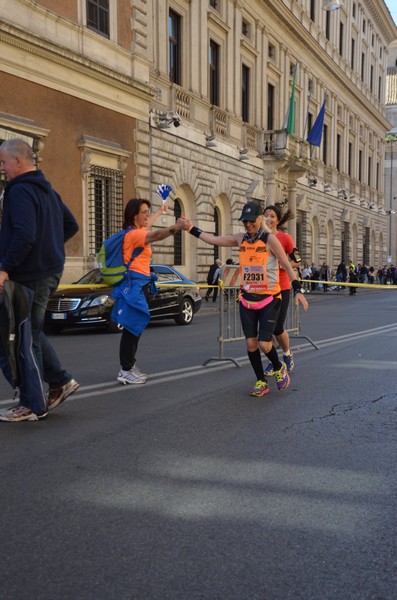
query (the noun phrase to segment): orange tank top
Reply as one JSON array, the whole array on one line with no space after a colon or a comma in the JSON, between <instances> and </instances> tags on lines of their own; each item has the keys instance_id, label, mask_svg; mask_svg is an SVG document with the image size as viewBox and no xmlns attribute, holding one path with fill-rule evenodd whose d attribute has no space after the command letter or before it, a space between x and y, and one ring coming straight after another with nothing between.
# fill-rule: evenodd
<instances>
[{"instance_id":1,"label":"orange tank top","mask_svg":"<svg viewBox=\"0 0 397 600\"><path fill-rule=\"evenodd\" d=\"M251 293L263 295L276 295L280 292L278 259L267 250L267 246L268 232L263 232L261 236L253 243L243 240L240 246L240 284L241 290Z\"/></svg>"}]
</instances>

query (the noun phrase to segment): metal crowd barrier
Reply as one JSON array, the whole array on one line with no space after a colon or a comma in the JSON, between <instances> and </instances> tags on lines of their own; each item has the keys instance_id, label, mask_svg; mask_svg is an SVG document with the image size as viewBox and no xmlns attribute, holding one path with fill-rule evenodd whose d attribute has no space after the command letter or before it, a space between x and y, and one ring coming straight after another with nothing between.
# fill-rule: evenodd
<instances>
[{"instance_id":1,"label":"metal crowd barrier","mask_svg":"<svg viewBox=\"0 0 397 600\"><path fill-rule=\"evenodd\" d=\"M236 358L225 356L225 345L234 342L245 340L241 325L239 310L238 294L240 288L239 265L226 265L221 268L220 274L219 333L218 337L219 347L219 353L217 357L210 357L202 365L206 366L213 361L230 361L238 367L242 367ZM295 305L291 295L291 299L289 306L284 328L292 337L305 339L317 349L319 348L309 337L301 333L301 329L299 309L299 305Z\"/></svg>"}]
</instances>

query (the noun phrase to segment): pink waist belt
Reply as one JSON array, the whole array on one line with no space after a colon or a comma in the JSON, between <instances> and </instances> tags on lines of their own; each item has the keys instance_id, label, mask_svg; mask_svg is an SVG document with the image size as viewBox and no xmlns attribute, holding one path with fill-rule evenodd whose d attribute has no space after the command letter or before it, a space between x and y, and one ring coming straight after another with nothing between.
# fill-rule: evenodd
<instances>
[{"instance_id":1,"label":"pink waist belt","mask_svg":"<svg viewBox=\"0 0 397 600\"><path fill-rule=\"evenodd\" d=\"M263 308L267 305L273 301L274 297L273 296L269 296L259 301L249 301L244 298L245 297L240 297L240 301L244 307L248 308L249 309L258 310Z\"/></svg>"}]
</instances>

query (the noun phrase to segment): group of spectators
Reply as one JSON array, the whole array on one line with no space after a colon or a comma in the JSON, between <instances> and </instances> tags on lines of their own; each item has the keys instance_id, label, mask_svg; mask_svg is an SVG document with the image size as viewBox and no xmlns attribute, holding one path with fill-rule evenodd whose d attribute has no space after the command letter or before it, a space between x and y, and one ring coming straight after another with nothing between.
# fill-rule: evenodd
<instances>
[{"instance_id":1,"label":"group of spectators","mask_svg":"<svg viewBox=\"0 0 397 600\"><path fill-rule=\"evenodd\" d=\"M397 268L392 265L381 267L376 270L373 266L368 267L367 265L359 263L356 266L351 260L348 265L343 261L338 265L335 274L324 261L319 268L313 262L310 266L307 262L304 263L301 275L303 280L313 280L305 284L306 291L314 291L320 288L324 292L328 291L328 284L316 283L316 281L332 281L335 277L335 281L339 283L348 282L352 283L373 284L375 283L397 285Z\"/></svg>"}]
</instances>

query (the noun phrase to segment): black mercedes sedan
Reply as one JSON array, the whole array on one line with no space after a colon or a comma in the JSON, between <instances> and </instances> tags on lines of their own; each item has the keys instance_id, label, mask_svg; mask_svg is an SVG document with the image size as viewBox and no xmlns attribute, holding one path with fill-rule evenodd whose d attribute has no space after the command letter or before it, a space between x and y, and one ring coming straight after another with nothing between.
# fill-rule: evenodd
<instances>
[{"instance_id":1,"label":"black mercedes sedan","mask_svg":"<svg viewBox=\"0 0 397 600\"><path fill-rule=\"evenodd\" d=\"M56 290L49 300L46 311L45 326L46 331L58 332L65 328L74 327L102 327L110 333L120 332L120 327L110 318L114 301L111 295L112 287L93 288L89 286L103 283L99 269L93 269L69 287ZM172 319L179 325L189 325L192 321L195 313L200 309L202 299L199 289L195 283L187 278L173 267L160 264L151 264L150 269L157 276L158 294L149 296L149 307L151 320Z\"/></svg>"}]
</instances>

